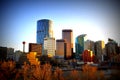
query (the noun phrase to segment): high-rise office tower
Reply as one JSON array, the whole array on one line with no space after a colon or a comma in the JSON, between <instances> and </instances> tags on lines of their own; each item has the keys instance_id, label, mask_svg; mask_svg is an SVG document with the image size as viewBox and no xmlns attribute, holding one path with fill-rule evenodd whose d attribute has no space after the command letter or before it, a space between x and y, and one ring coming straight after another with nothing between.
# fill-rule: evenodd
<instances>
[{"instance_id":1,"label":"high-rise office tower","mask_svg":"<svg viewBox=\"0 0 120 80\"><path fill-rule=\"evenodd\" d=\"M104 41L96 41L95 44L95 53L99 61L103 61L103 55L105 55L105 45Z\"/></svg>"},{"instance_id":2,"label":"high-rise office tower","mask_svg":"<svg viewBox=\"0 0 120 80\"><path fill-rule=\"evenodd\" d=\"M85 37L87 37L86 34L81 34L83 35L78 35L80 36L76 37L75 44L76 54L76 58L79 58L81 56L79 55L83 55L82 54L85 49L85 42L87 38Z\"/></svg>"},{"instance_id":3,"label":"high-rise office tower","mask_svg":"<svg viewBox=\"0 0 120 80\"><path fill-rule=\"evenodd\" d=\"M56 56L59 58L65 58L66 52L66 44L65 40L61 39L60 40L56 40Z\"/></svg>"},{"instance_id":4,"label":"high-rise office tower","mask_svg":"<svg viewBox=\"0 0 120 80\"><path fill-rule=\"evenodd\" d=\"M86 40L85 43L85 50L89 50L93 51L94 55L95 53L95 45L94 41L88 40Z\"/></svg>"},{"instance_id":5,"label":"high-rise office tower","mask_svg":"<svg viewBox=\"0 0 120 80\"><path fill-rule=\"evenodd\" d=\"M119 53L119 50L118 43L112 39L108 39L108 41L106 45L105 44L106 54L109 60L112 56L113 58L113 55L115 55Z\"/></svg>"},{"instance_id":6,"label":"high-rise office tower","mask_svg":"<svg viewBox=\"0 0 120 80\"><path fill-rule=\"evenodd\" d=\"M43 48L44 44L44 39L45 37L49 37L52 38L53 36L52 22L51 20L45 19L41 19L43 20L38 20L37 23L37 42L38 44L42 44L42 54L45 54L43 53L44 51L44 46Z\"/></svg>"},{"instance_id":7,"label":"high-rise office tower","mask_svg":"<svg viewBox=\"0 0 120 80\"><path fill-rule=\"evenodd\" d=\"M64 39L67 45L66 46L66 53L65 58L68 59L72 57L73 53L73 31L70 29L64 29L66 30L62 30L62 39Z\"/></svg>"},{"instance_id":8,"label":"high-rise office tower","mask_svg":"<svg viewBox=\"0 0 120 80\"><path fill-rule=\"evenodd\" d=\"M55 38L50 38L46 37L45 39L44 37L44 55L47 55L51 57L55 56Z\"/></svg>"}]
</instances>

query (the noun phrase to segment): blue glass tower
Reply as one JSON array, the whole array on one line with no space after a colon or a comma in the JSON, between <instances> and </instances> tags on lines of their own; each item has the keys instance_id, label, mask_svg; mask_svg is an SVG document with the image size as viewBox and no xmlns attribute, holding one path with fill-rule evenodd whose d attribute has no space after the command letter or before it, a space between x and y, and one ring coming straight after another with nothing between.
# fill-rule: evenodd
<instances>
[{"instance_id":1,"label":"blue glass tower","mask_svg":"<svg viewBox=\"0 0 120 80\"><path fill-rule=\"evenodd\" d=\"M43 20L38 20L37 23L37 42L38 44L42 44L42 48L43 48L44 42L44 38L47 37L51 37L49 38L53 37L52 23L52 21L47 19L41 19ZM42 49L42 53L43 51L45 49Z\"/></svg>"},{"instance_id":2,"label":"blue glass tower","mask_svg":"<svg viewBox=\"0 0 120 80\"><path fill-rule=\"evenodd\" d=\"M86 34L81 34L83 35L80 35L76 38L75 43L76 54L76 58L80 58L78 57L83 53L85 45L84 47L84 43L86 39Z\"/></svg>"}]
</instances>

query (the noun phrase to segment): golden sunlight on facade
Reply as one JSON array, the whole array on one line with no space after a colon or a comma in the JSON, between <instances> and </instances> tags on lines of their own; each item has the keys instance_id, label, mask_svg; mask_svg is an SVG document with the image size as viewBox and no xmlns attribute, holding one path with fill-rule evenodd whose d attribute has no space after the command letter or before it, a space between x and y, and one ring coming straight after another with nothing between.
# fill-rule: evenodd
<instances>
[{"instance_id":1,"label":"golden sunlight on facade","mask_svg":"<svg viewBox=\"0 0 120 80\"><path fill-rule=\"evenodd\" d=\"M66 30L62 30L62 39L64 39L67 45L66 46L66 50L67 48L66 52L66 56L65 57L69 59L70 58L72 57L73 51L73 31L70 29L64 29Z\"/></svg>"}]
</instances>

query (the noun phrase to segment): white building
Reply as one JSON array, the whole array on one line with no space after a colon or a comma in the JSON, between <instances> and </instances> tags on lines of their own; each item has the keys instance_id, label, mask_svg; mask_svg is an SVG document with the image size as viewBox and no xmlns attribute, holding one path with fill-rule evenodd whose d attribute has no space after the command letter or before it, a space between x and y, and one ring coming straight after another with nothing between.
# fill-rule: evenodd
<instances>
[{"instance_id":1,"label":"white building","mask_svg":"<svg viewBox=\"0 0 120 80\"><path fill-rule=\"evenodd\" d=\"M44 37L44 54L42 55L47 55L51 57L55 56L55 38L50 38L46 37L45 39Z\"/></svg>"}]
</instances>

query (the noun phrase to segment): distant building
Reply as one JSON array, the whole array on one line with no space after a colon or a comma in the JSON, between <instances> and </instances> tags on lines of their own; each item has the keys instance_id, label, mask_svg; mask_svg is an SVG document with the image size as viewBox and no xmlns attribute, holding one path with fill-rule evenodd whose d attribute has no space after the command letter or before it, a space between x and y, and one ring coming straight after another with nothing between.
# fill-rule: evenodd
<instances>
[{"instance_id":1,"label":"distant building","mask_svg":"<svg viewBox=\"0 0 120 80\"><path fill-rule=\"evenodd\" d=\"M90 50L84 50L82 54L83 61L86 63L87 62L93 62L94 60L94 53Z\"/></svg>"},{"instance_id":2,"label":"distant building","mask_svg":"<svg viewBox=\"0 0 120 80\"><path fill-rule=\"evenodd\" d=\"M7 59L11 59L14 60L14 48L7 48Z\"/></svg>"},{"instance_id":3,"label":"distant building","mask_svg":"<svg viewBox=\"0 0 120 80\"><path fill-rule=\"evenodd\" d=\"M7 59L7 47L0 47L0 60L2 60L2 61Z\"/></svg>"},{"instance_id":4,"label":"distant building","mask_svg":"<svg viewBox=\"0 0 120 80\"><path fill-rule=\"evenodd\" d=\"M89 50L93 51L94 54L95 52L95 45L94 41L88 40L86 40L85 43L85 50Z\"/></svg>"},{"instance_id":5,"label":"distant building","mask_svg":"<svg viewBox=\"0 0 120 80\"><path fill-rule=\"evenodd\" d=\"M63 30L62 31L62 39L64 39L67 45L66 46L66 53L65 58L68 59L72 58L73 54L73 31L70 29L65 29Z\"/></svg>"},{"instance_id":6,"label":"distant building","mask_svg":"<svg viewBox=\"0 0 120 80\"><path fill-rule=\"evenodd\" d=\"M82 54L85 49L85 43L87 36L86 34L81 34L83 35L78 35L80 36L76 37L75 42L75 46L76 54L76 58L79 58L80 54L81 56Z\"/></svg>"},{"instance_id":7,"label":"distant building","mask_svg":"<svg viewBox=\"0 0 120 80\"><path fill-rule=\"evenodd\" d=\"M29 44L29 52L37 52L37 57L40 57L42 54L42 44L30 43Z\"/></svg>"},{"instance_id":8,"label":"distant building","mask_svg":"<svg viewBox=\"0 0 120 80\"><path fill-rule=\"evenodd\" d=\"M119 54L119 50L118 45L114 40L110 39L108 39L108 43L105 45L106 51L106 53L110 60L110 56L111 57L114 55Z\"/></svg>"},{"instance_id":9,"label":"distant building","mask_svg":"<svg viewBox=\"0 0 120 80\"><path fill-rule=\"evenodd\" d=\"M36 41L37 39L37 44L42 44L42 54L44 54L44 46L43 48L44 44L44 38L47 37L52 38L53 36L53 31L52 26L53 28L52 23L52 21L47 19L41 19L43 20L38 20L37 23L37 37Z\"/></svg>"},{"instance_id":10,"label":"distant building","mask_svg":"<svg viewBox=\"0 0 120 80\"><path fill-rule=\"evenodd\" d=\"M103 57L105 54L105 45L104 41L96 41L95 44L95 54L100 62L104 60Z\"/></svg>"},{"instance_id":11,"label":"distant building","mask_svg":"<svg viewBox=\"0 0 120 80\"><path fill-rule=\"evenodd\" d=\"M24 52L17 50L19 51L15 51L14 55L14 59L17 63L18 62L20 57L23 53Z\"/></svg>"},{"instance_id":12,"label":"distant building","mask_svg":"<svg viewBox=\"0 0 120 80\"><path fill-rule=\"evenodd\" d=\"M51 38L47 37L45 38L44 39L44 54L42 55L47 55L52 57L55 56L55 38Z\"/></svg>"},{"instance_id":13,"label":"distant building","mask_svg":"<svg viewBox=\"0 0 120 80\"><path fill-rule=\"evenodd\" d=\"M65 40L61 39L60 40L56 40L56 52L55 56L59 58L65 58L66 52L66 44Z\"/></svg>"}]
</instances>

